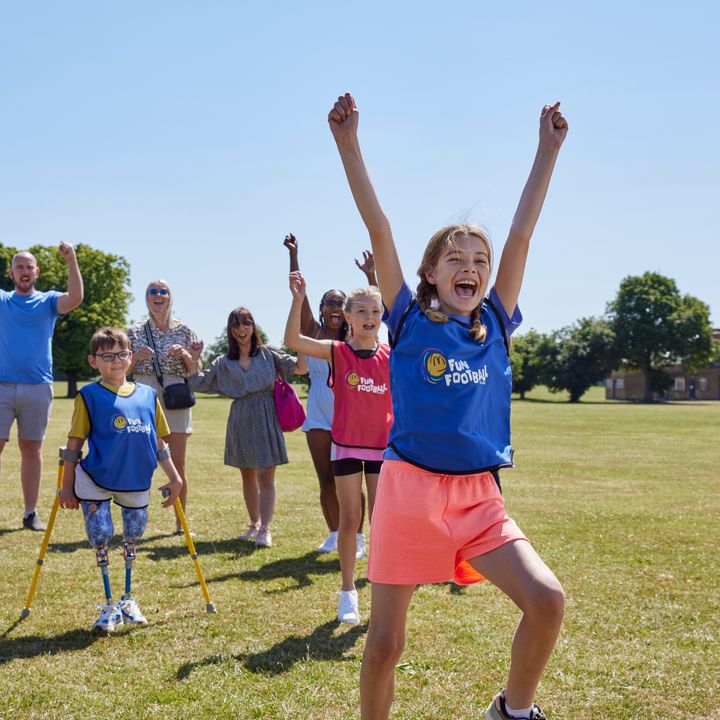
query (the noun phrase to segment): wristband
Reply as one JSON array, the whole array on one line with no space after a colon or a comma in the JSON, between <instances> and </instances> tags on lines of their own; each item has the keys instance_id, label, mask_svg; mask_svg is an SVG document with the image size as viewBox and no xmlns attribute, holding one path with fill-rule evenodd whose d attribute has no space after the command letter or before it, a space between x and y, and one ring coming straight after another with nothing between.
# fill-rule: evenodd
<instances>
[{"instance_id":1,"label":"wristband","mask_svg":"<svg viewBox=\"0 0 720 720\"><path fill-rule=\"evenodd\" d=\"M65 461L73 462L77 463L81 459L82 455L81 451L77 451L71 450L67 448L62 448L62 456Z\"/></svg>"},{"instance_id":2,"label":"wristband","mask_svg":"<svg viewBox=\"0 0 720 720\"><path fill-rule=\"evenodd\" d=\"M157 460L160 462L171 459L170 447L166 445L162 450L158 451L157 456Z\"/></svg>"}]
</instances>

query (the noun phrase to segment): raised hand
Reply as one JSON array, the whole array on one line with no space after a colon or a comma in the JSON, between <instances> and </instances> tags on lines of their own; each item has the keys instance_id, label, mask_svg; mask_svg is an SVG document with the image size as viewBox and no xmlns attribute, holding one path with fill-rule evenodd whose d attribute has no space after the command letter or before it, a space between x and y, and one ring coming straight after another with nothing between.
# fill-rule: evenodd
<instances>
[{"instance_id":1,"label":"raised hand","mask_svg":"<svg viewBox=\"0 0 720 720\"><path fill-rule=\"evenodd\" d=\"M567 134L569 127L567 122L560 110L560 102L558 101L552 105L545 105L541 113L540 122L540 139L541 143L550 145L551 147L560 148Z\"/></svg>"},{"instance_id":2,"label":"raised hand","mask_svg":"<svg viewBox=\"0 0 720 720\"><path fill-rule=\"evenodd\" d=\"M337 141L347 137L355 135L358 127L359 115L354 98L349 92L344 95L339 97L330 111L328 117L328 121L332 134Z\"/></svg>"},{"instance_id":3,"label":"raised hand","mask_svg":"<svg viewBox=\"0 0 720 720\"><path fill-rule=\"evenodd\" d=\"M68 263L76 259L75 249L73 245L62 241L59 245L59 251L64 258Z\"/></svg>"},{"instance_id":4,"label":"raised hand","mask_svg":"<svg viewBox=\"0 0 720 720\"><path fill-rule=\"evenodd\" d=\"M294 271L289 274L289 286L294 299L297 301L301 301L305 298L306 292L306 283L300 271Z\"/></svg>"},{"instance_id":5,"label":"raised hand","mask_svg":"<svg viewBox=\"0 0 720 720\"><path fill-rule=\"evenodd\" d=\"M202 351L204 348L204 343L202 340L191 343L190 348L190 356L193 362L197 362L200 358Z\"/></svg>"},{"instance_id":6,"label":"raised hand","mask_svg":"<svg viewBox=\"0 0 720 720\"><path fill-rule=\"evenodd\" d=\"M295 236L291 233L286 235L284 239L283 243L290 253L297 253L298 249L298 242Z\"/></svg>"},{"instance_id":7,"label":"raised hand","mask_svg":"<svg viewBox=\"0 0 720 720\"><path fill-rule=\"evenodd\" d=\"M363 261L361 264L356 258L355 261L356 265L364 274L370 278L375 278L375 267L374 254L370 251L363 251Z\"/></svg>"}]
</instances>

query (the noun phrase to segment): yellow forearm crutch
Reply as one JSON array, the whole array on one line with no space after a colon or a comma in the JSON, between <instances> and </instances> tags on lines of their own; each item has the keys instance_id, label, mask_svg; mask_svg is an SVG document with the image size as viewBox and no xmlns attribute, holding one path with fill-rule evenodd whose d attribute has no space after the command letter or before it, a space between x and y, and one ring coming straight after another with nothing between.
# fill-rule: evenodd
<instances>
[{"instance_id":1,"label":"yellow forearm crutch","mask_svg":"<svg viewBox=\"0 0 720 720\"><path fill-rule=\"evenodd\" d=\"M216 613L217 611L215 606L211 600L209 593L199 562L198 556L181 503L179 498L175 498L174 507L182 527L189 554L192 559L206 604L206 611L209 613ZM162 493L166 498L169 495L169 491L165 488Z\"/></svg>"},{"instance_id":2,"label":"yellow forearm crutch","mask_svg":"<svg viewBox=\"0 0 720 720\"><path fill-rule=\"evenodd\" d=\"M53 527L59 507L63 476L63 452L64 448L60 446L59 451L57 482L57 486L55 498L40 550L30 588L26 599L24 608L21 613L20 620L29 616L31 611L31 607L51 535Z\"/></svg>"}]
</instances>

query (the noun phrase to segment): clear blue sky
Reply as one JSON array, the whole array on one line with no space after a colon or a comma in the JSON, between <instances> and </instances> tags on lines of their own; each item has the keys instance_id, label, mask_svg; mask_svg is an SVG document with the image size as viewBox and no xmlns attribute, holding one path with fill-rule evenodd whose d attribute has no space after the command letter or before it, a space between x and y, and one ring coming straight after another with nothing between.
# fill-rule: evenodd
<instances>
[{"instance_id":1,"label":"clear blue sky","mask_svg":"<svg viewBox=\"0 0 720 720\"><path fill-rule=\"evenodd\" d=\"M166 277L175 293L175 312L209 342L220 333L233 306L248 305L273 342L280 342L290 298L283 235L296 233L313 306L326 288L355 288L364 280L352 261L369 243L353 205L325 119L333 99L346 89L356 95L361 112L361 139L375 184L391 221L410 284L426 241L439 226L463 218L489 228L497 250L502 246L535 150L538 112L544 103L560 99L571 127L534 240L521 299L526 329L553 330L585 316L602 314L624 276L652 270L674 277L681 290L710 304L713 324L720 327L720 253L717 221L720 156L719 9L715 3L579 3L395 2L211 2L168 1L0 3L0 243L22 247L37 243L80 242L125 256L132 266L133 320L144 314L143 291L150 278Z\"/></svg>"}]
</instances>

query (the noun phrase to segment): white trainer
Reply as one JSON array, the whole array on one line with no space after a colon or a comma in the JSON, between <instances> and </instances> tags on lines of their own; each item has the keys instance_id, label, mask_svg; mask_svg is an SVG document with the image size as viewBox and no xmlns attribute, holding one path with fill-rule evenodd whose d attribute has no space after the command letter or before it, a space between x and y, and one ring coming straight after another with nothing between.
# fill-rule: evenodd
<instances>
[{"instance_id":1,"label":"white trainer","mask_svg":"<svg viewBox=\"0 0 720 720\"><path fill-rule=\"evenodd\" d=\"M244 541L250 541L255 540L258 533L259 527L259 523L250 523L247 530L240 535L239 535L238 539Z\"/></svg>"},{"instance_id":2,"label":"white trainer","mask_svg":"<svg viewBox=\"0 0 720 720\"><path fill-rule=\"evenodd\" d=\"M357 533L356 540L356 560L362 559L367 553L366 542L363 533Z\"/></svg>"},{"instance_id":3,"label":"white trainer","mask_svg":"<svg viewBox=\"0 0 720 720\"><path fill-rule=\"evenodd\" d=\"M329 553L333 552L337 550L337 543L338 531L331 531L323 543L316 548L316 552L321 553Z\"/></svg>"},{"instance_id":4,"label":"white trainer","mask_svg":"<svg viewBox=\"0 0 720 720\"><path fill-rule=\"evenodd\" d=\"M347 591L341 590L338 606L338 618L339 622L352 625L357 625L360 621L360 616L358 606L358 594L356 589Z\"/></svg>"},{"instance_id":5,"label":"white trainer","mask_svg":"<svg viewBox=\"0 0 720 720\"><path fill-rule=\"evenodd\" d=\"M119 603L119 608L122 614L122 618L125 623L134 624L147 624L147 619L140 610L135 600L131 597L123 597Z\"/></svg>"},{"instance_id":6,"label":"white trainer","mask_svg":"<svg viewBox=\"0 0 720 720\"><path fill-rule=\"evenodd\" d=\"M100 613L98 617L95 621L92 627L93 631L98 631L108 633L114 632L116 628L123 625L123 617L118 605L111 603L100 606Z\"/></svg>"},{"instance_id":7,"label":"white trainer","mask_svg":"<svg viewBox=\"0 0 720 720\"><path fill-rule=\"evenodd\" d=\"M257 532L255 539L255 547L264 547L268 548L272 547L272 536L269 528L261 526L260 527Z\"/></svg>"}]
</instances>

